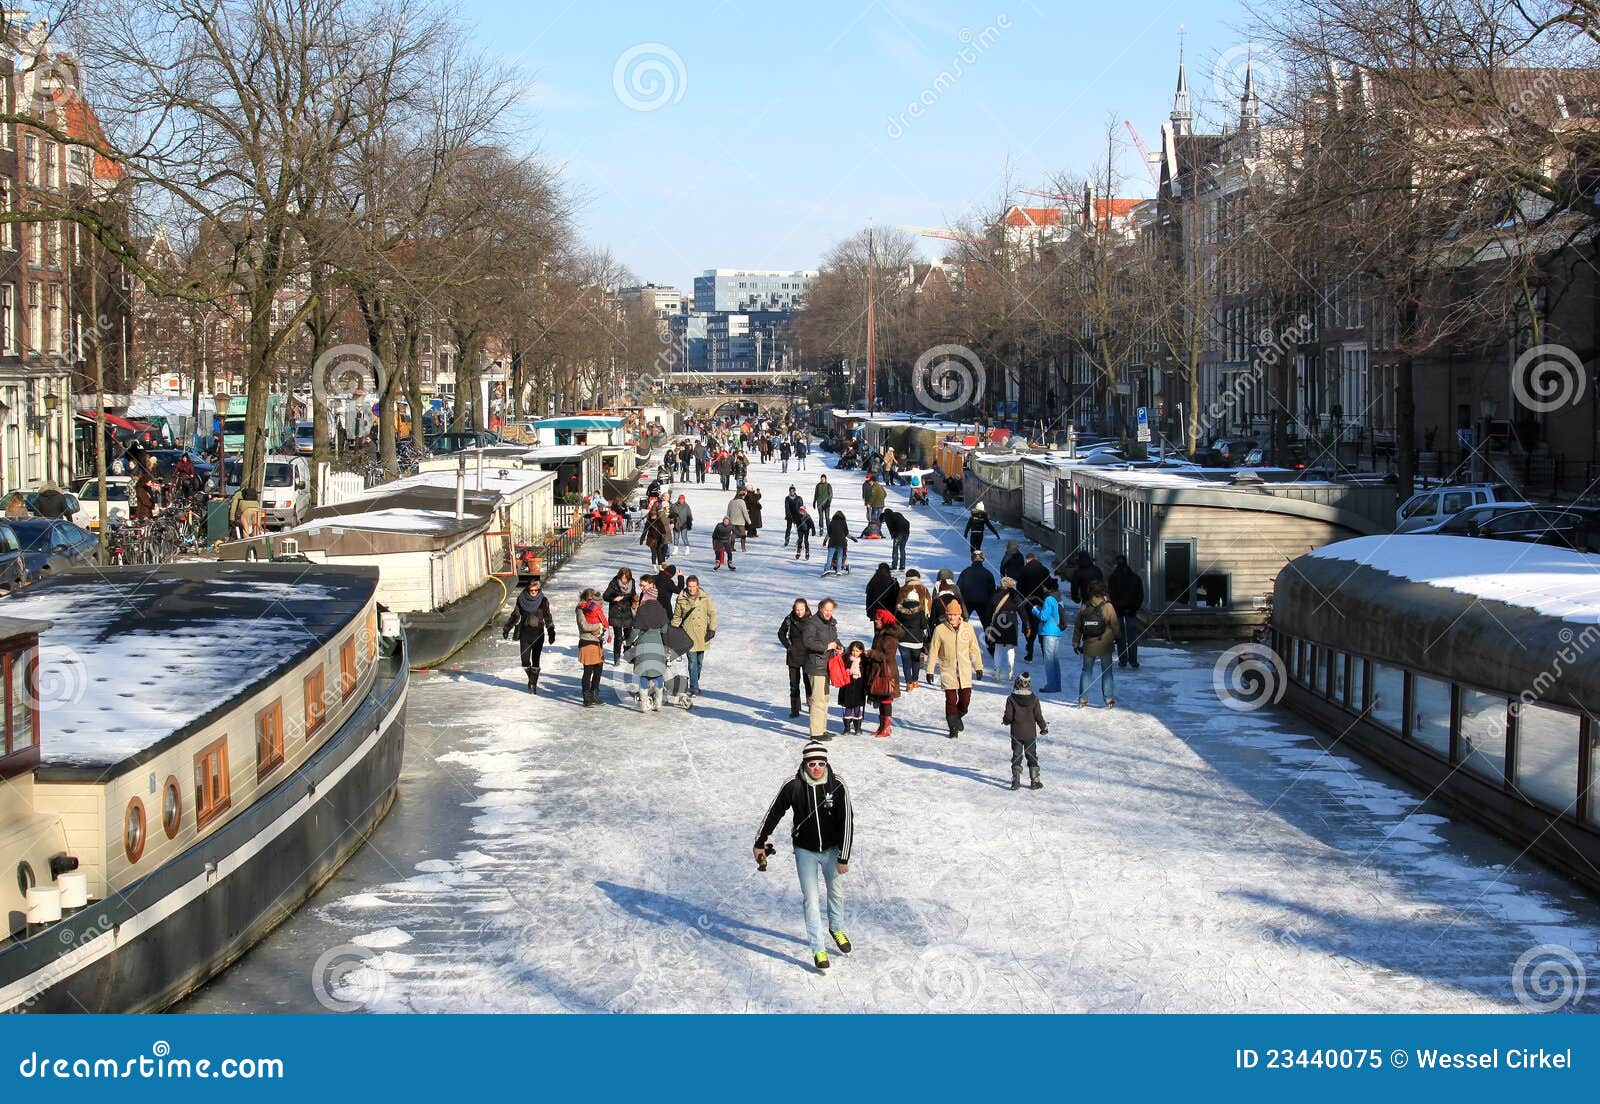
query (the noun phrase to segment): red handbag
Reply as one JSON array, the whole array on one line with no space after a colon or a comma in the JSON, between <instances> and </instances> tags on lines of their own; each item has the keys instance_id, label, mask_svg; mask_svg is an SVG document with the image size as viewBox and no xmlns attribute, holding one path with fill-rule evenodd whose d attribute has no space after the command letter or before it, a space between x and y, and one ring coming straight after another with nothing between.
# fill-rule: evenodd
<instances>
[{"instance_id":1,"label":"red handbag","mask_svg":"<svg viewBox=\"0 0 1600 1104\"><path fill-rule=\"evenodd\" d=\"M831 685L835 688L842 688L849 685L852 680L846 663L841 653L834 653L830 658L828 664L828 674Z\"/></svg>"}]
</instances>

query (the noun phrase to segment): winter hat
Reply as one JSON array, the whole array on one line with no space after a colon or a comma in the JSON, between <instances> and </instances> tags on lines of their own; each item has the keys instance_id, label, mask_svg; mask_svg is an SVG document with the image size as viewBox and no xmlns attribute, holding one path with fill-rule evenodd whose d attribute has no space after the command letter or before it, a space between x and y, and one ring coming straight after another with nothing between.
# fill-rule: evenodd
<instances>
[{"instance_id":1,"label":"winter hat","mask_svg":"<svg viewBox=\"0 0 1600 1104\"><path fill-rule=\"evenodd\" d=\"M874 622L881 627L887 625L897 624L897 621L891 612L885 609L880 609L875 612L873 616Z\"/></svg>"},{"instance_id":2,"label":"winter hat","mask_svg":"<svg viewBox=\"0 0 1600 1104\"><path fill-rule=\"evenodd\" d=\"M686 503L686 495L680 494L678 497L678 503Z\"/></svg>"},{"instance_id":3,"label":"winter hat","mask_svg":"<svg viewBox=\"0 0 1600 1104\"><path fill-rule=\"evenodd\" d=\"M791 484L788 488L790 492L796 492L796 486Z\"/></svg>"},{"instance_id":4,"label":"winter hat","mask_svg":"<svg viewBox=\"0 0 1600 1104\"><path fill-rule=\"evenodd\" d=\"M1014 690L1022 691L1031 689L1031 677L1028 672L1024 672L1015 679L1013 684Z\"/></svg>"},{"instance_id":5,"label":"winter hat","mask_svg":"<svg viewBox=\"0 0 1600 1104\"><path fill-rule=\"evenodd\" d=\"M953 582L954 578L953 574L949 568L941 568L938 573L937 579L942 582Z\"/></svg>"},{"instance_id":6,"label":"winter hat","mask_svg":"<svg viewBox=\"0 0 1600 1104\"><path fill-rule=\"evenodd\" d=\"M825 764L828 760L828 750L824 744L814 740L808 742L802 750L802 765L811 760L822 760Z\"/></svg>"}]
</instances>

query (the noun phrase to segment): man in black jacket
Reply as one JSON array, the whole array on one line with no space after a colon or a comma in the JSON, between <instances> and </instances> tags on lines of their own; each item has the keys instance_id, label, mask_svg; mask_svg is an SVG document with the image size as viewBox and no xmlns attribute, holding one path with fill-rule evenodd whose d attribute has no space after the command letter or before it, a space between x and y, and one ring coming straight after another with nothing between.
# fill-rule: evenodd
<instances>
[{"instance_id":1,"label":"man in black jacket","mask_svg":"<svg viewBox=\"0 0 1600 1104\"><path fill-rule=\"evenodd\" d=\"M536 694L540 668L542 649L546 641L553 644L555 639L555 627L548 598L542 593L542 580L536 576L529 579L526 590L519 595L503 628L502 639L508 639L515 628L518 636L521 663L527 675L530 694Z\"/></svg>"},{"instance_id":2,"label":"man in black jacket","mask_svg":"<svg viewBox=\"0 0 1600 1104\"><path fill-rule=\"evenodd\" d=\"M656 599L664 608L669 617L673 613L676 596L683 589L683 583L678 574L676 567L670 564L662 564L656 574L644 576L641 582L649 581L656 587Z\"/></svg>"},{"instance_id":3,"label":"man in black jacket","mask_svg":"<svg viewBox=\"0 0 1600 1104\"><path fill-rule=\"evenodd\" d=\"M1092 583L1103 581L1103 575L1094 558L1087 550L1079 551L1075 567L1070 576L1070 598L1075 605L1080 605L1088 599L1089 588Z\"/></svg>"},{"instance_id":4,"label":"man in black jacket","mask_svg":"<svg viewBox=\"0 0 1600 1104\"><path fill-rule=\"evenodd\" d=\"M978 613L982 626L987 630L990 607L997 587L996 580L986 566L982 552L974 552L972 563L960 573L957 579L957 586L966 609Z\"/></svg>"},{"instance_id":5,"label":"man in black jacket","mask_svg":"<svg viewBox=\"0 0 1600 1104\"><path fill-rule=\"evenodd\" d=\"M1143 581L1127 562L1125 555L1119 554L1115 558L1115 565L1108 581L1108 596L1121 624L1121 632L1115 641L1119 666L1139 669L1137 649L1138 635L1137 615L1142 608L1145 594Z\"/></svg>"},{"instance_id":6,"label":"man in black jacket","mask_svg":"<svg viewBox=\"0 0 1600 1104\"><path fill-rule=\"evenodd\" d=\"M1029 612L1021 621L1026 643L1025 661L1032 662L1038 632L1038 625L1033 613L1045 599L1045 585L1050 576L1050 570L1032 553L1028 553L1023 563L1019 575L1011 576L1017 581L1018 589ZM1003 569L1001 574L1011 574Z\"/></svg>"},{"instance_id":7,"label":"man in black jacket","mask_svg":"<svg viewBox=\"0 0 1600 1104\"><path fill-rule=\"evenodd\" d=\"M798 493L795 486L791 485L788 494L784 500L784 512L785 524L784 547L788 547L793 530L804 507L804 500Z\"/></svg>"},{"instance_id":8,"label":"man in black jacket","mask_svg":"<svg viewBox=\"0 0 1600 1104\"><path fill-rule=\"evenodd\" d=\"M827 898L827 932L841 953L849 954L852 946L845 930L843 888L838 878L847 873L853 842L853 813L847 787L829 768L827 747L814 741L804 745L800 770L783 784L769 808L755 841L754 854L764 870L767 841L787 812L792 812L791 840L804 901L805 921L816 969L826 970L829 964L822 919L819 882L825 883Z\"/></svg>"},{"instance_id":9,"label":"man in black jacket","mask_svg":"<svg viewBox=\"0 0 1600 1104\"><path fill-rule=\"evenodd\" d=\"M898 601L900 583L893 574L888 564L880 563L873 576L869 578L865 592L866 613L870 622L879 610L892 612Z\"/></svg>"},{"instance_id":10,"label":"man in black jacket","mask_svg":"<svg viewBox=\"0 0 1600 1104\"><path fill-rule=\"evenodd\" d=\"M910 529L909 519L902 513L891 508L885 508L881 515L881 520L891 539L892 545L890 566L892 570L903 570L906 566L906 550Z\"/></svg>"}]
</instances>

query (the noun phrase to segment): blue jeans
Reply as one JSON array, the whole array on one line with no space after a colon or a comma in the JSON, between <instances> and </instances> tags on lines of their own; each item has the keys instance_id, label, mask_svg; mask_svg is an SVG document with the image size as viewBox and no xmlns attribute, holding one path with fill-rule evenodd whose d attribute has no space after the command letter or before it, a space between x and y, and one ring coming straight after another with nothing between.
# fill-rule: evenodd
<instances>
[{"instance_id":1,"label":"blue jeans","mask_svg":"<svg viewBox=\"0 0 1600 1104\"><path fill-rule=\"evenodd\" d=\"M699 682L705 654L703 651L690 651L687 655L689 678L689 694L694 695L699 693Z\"/></svg>"},{"instance_id":2,"label":"blue jeans","mask_svg":"<svg viewBox=\"0 0 1600 1104\"><path fill-rule=\"evenodd\" d=\"M894 538L892 542L891 560L890 564L891 570L904 569L906 565L906 547L908 538Z\"/></svg>"},{"instance_id":3,"label":"blue jeans","mask_svg":"<svg viewBox=\"0 0 1600 1104\"><path fill-rule=\"evenodd\" d=\"M1058 693L1062 690L1059 654L1062 637L1058 635L1052 636L1040 634L1038 640L1044 666L1044 685L1041 693Z\"/></svg>"},{"instance_id":4,"label":"blue jeans","mask_svg":"<svg viewBox=\"0 0 1600 1104\"><path fill-rule=\"evenodd\" d=\"M820 853L796 847L795 860L804 902L805 922L813 953L827 950L831 941L827 937L830 932L845 930L843 891L837 867L838 849L834 848ZM822 928L819 876L825 882L827 898L827 929Z\"/></svg>"},{"instance_id":5,"label":"blue jeans","mask_svg":"<svg viewBox=\"0 0 1600 1104\"><path fill-rule=\"evenodd\" d=\"M1114 667L1111 654L1097 657L1084 653L1080 676L1078 697L1085 701L1094 666L1098 662L1101 667L1100 683L1103 699L1108 702L1114 699Z\"/></svg>"},{"instance_id":6,"label":"blue jeans","mask_svg":"<svg viewBox=\"0 0 1600 1104\"><path fill-rule=\"evenodd\" d=\"M829 557L827 570L832 571L842 570L846 563L847 557L847 549L843 546L834 546L829 548Z\"/></svg>"}]
</instances>

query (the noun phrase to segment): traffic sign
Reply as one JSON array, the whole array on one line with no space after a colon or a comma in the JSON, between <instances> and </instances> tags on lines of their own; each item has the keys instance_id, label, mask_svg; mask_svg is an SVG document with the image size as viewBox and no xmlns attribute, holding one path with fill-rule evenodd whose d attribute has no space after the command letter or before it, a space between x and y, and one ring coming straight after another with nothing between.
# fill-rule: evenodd
<instances>
[{"instance_id":1,"label":"traffic sign","mask_svg":"<svg viewBox=\"0 0 1600 1104\"><path fill-rule=\"evenodd\" d=\"M1136 416L1137 424L1136 439L1141 442L1149 442L1152 438L1149 422L1149 413L1147 407L1138 407Z\"/></svg>"}]
</instances>

